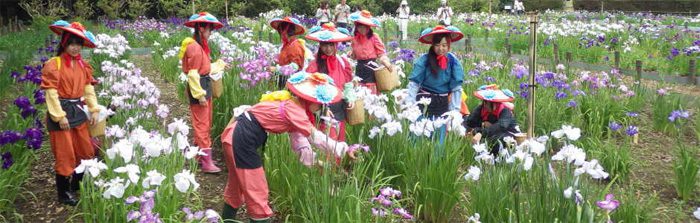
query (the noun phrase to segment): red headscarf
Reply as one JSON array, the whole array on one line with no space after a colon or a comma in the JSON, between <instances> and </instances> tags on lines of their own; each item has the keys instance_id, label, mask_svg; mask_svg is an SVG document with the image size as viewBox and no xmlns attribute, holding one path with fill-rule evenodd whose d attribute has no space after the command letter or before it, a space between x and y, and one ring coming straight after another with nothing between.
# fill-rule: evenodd
<instances>
[{"instance_id":1,"label":"red headscarf","mask_svg":"<svg viewBox=\"0 0 700 223\"><path fill-rule=\"evenodd\" d=\"M482 106L481 113L480 113L482 121L488 121L488 118L490 114L494 115L496 118L496 119L500 118L500 114L502 111L502 110L506 108L504 104L503 103L495 102L491 102L492 104L492 111L488 112L486 108Z\"/></svg>"}]
</instances>

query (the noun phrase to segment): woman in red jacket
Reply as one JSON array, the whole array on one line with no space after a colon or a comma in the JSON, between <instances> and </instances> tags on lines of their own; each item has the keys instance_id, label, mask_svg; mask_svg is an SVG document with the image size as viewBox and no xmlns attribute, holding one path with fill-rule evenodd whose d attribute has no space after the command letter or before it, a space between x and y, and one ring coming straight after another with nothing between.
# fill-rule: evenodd
<instances>
[{"instance_id":1,"label":"woman in red jacket","mask_svg":"<svg viewBox=\"0 0 700 223\"><path fill-rule=\"evenodd\" d=\"M338 42L350 41L352 38L346 28L336 28L333 23L326 23L326 24L312 28L306 38L310 40L319 42L319 49L316 55L315 60L311 61L306 71L312 73L316 72L328 74L333 80L336 86L341 86L345 88L352 87L352 81L354 77L350 64L347 58L336 55ZM332 117L337 123L337 127L330 127L330 137L337 140L345 141L345 127L346 109L348 109L349 104L343 100L329 105ZM321 129L326 129L327 125L325 121L321 123Z\"/></svg>"}]
</instances>

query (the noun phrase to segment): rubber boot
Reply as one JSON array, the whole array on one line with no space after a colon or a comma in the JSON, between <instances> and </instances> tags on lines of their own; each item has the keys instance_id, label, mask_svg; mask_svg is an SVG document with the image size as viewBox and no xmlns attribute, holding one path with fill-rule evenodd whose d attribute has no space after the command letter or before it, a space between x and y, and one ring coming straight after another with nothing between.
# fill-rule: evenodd
<instances>
[{"instance_id":1,"label":"rubber boot","mask_svg":"<svg viewBox=\"0 0 700 223\"><path fill-rule=\"evenodd\" d=\"M70 185L70 191L74 192L78 192L80 189L80 184L83 178L84 174L82 173L79 174L75 173L74 173L71 179Z\"/></svg>"},{"instance_id":2,"label":"rubber boot","mask_svg":"<svg viewBox=\"0 0 700 223\"><path fill-rule=\"evenodd\" d=\"M268 218L259 220L255 220L251 218L249 222L252 223L269 223L271 222L271 218Z\"/></svg>"},{"instance_id":3,"label":"rubber boot","mask_svg":"<svg viewBox=\"0 0 700 223\"><path fill-rule=\"evenodd\" d=\"M199 162L201 166L202 172L207 173L217 173L221 171L221 169L217 167L214 163L212 159L212 149L208 148L209 149L205 149L201 150L207 155L205 156L199 156Z\"/></svg>"},{"instance_id":4,"label":"rubber boot","mask_svg":"<svg viewBox=\"0 0 700 223\"><path fill-rule=\"evenodd\" d=\"M235 219L238 209L233 207L226 203L224 203L223 212L222 210L221 218L224 223L232 222L236 222Z\"/></svg>"},{"instance_id":5,"label":"rubber boot","mask_svg":"<svg viewBox=\"0 0 700 223\"><path fill-rule=\"evenodd\" d=\"M71 186L69 178L58 174L56 174L56 186L57 190L58 200L60 203L72 206L76 206L78 202L78 199L76 194L71 191L70 190Z\"/></svg>"}]
</instances>

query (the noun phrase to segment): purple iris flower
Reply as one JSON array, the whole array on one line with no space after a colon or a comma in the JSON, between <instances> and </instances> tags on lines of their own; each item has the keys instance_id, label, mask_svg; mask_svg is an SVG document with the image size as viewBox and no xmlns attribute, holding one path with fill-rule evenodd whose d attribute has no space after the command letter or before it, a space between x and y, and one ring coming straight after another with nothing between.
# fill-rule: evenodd
<instances>
[{"instance_id":1,"label":"purple iris flower","mask_svg":"<svg viewBox=\"0 0 700 223\"><path fill-rule=\"evenodd\" d=\"M614 121L610 122L608 127L613 131L617 131L622 128L622 125Z\"/></svg>"},{"instance_id":2,"label":"purple iris flower","mask_svg":"<svg viewBox=\"0 0 700 223\"><path fill-rule=\"evenodd\" d=\"M2 163L2 169L9 169L9 167L11 167L14 162L12 155L10 152L6 152L1 155Z\"/></svg>"},{"instance_id":3,"label":"purple iris flower","mask_svg":"<svg viewBox=\"0 0 700 223\"><path fill-rule=\"evenodd\" d=\"M627 127L626 132L627 135L632 136L638 134L639 131L638 130L637 126L631 125Z\"/></svg>"}]
</instances>

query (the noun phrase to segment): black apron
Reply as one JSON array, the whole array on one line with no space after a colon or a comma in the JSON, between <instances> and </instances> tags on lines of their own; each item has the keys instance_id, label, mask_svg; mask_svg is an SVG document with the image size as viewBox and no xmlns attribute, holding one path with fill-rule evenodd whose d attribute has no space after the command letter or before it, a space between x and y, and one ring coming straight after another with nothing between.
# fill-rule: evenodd
<instances>
[{"instance_id":1,"label":"black apron","mask_svg":"<svg viewBox=\"0 0 700 223\"><path fill-rule=\"evenodd\" d=\"M66 120L67 118L71 129L76 127L88 120L87 113L79 107L85 104L78 98L76 99L59 99L62 110L66 113ZM47 112L47 127L49 131L57 131L62 130L59 123L54 121L50 119Z\"/></svg>"},{"instance_id":2,"label":"black apron","mask_svg":"<svg viewBox=\"0 0 700 223\"><path fill-rule=\"evenodd\" d=\"M265 146L267 138L267 134L255 117L255 116L247 112L245 112L236 118L236 126L234 130L232 142L233 142L234 157L236 168L243 169L254 169L262 167L262 159L261 154L258 153L257 149Z\"/></svg>"},{"instance_id":3,"label":"black apron","mask_svg":"<svg viewBox=\"0 0 700 223\"><path fill-rule=\"evenodd\" d=\"M416 96L416 101L418 101L422 98L427 98L431 99L431 103L427 105L426 116L431 118L438 117L442 115L449 110L449 94L445 93L446 94L439 94L430 92L422 88ZM422 112L425 109L424 105L419 104L419 108Z\"/></svg>"},{"instance_id":4,"label":"black apron","mask_svg":"<svg viewBox=\"0 0 700 223\"><path fill-rule=\"evenodd\" d=\"M376 83L375 72L371 68L367 67L367 64L372 61L376 61L374 59L371 59L367 60L357 60L356 68L355 73L356 76L361 78L360 84L361 83Z\"/></svg>"},{"instance_id":5,"label":"black apron","mask_svg":"<svg viewBox=\"0 0 700 223\"><path fill-rule=\"evenodd\" d=\"M208 74L205 76L200 76L200 85L206 92L205 98L207 99L211 99L212 95L212 86L211 81L212 81ZM191 93L189 86L189 84L187 84L187 88L186 88L188 99L189 97L190 104L199 104L199 100L194 98Z\"/></svg>"},{"instance_id":6,"label":"black apron","mask_svg":"<svg viewBox=\"0 0 700 223\"><path fill-rule=\"evenodd\" d=\"M348 106L347 102L343 100L339 101L339 102L328 105L328 107L333 114L335 120L341 121L345 121L345 120L347 116L347 112L346 110Z\"/></svg>"}]
</instances>

